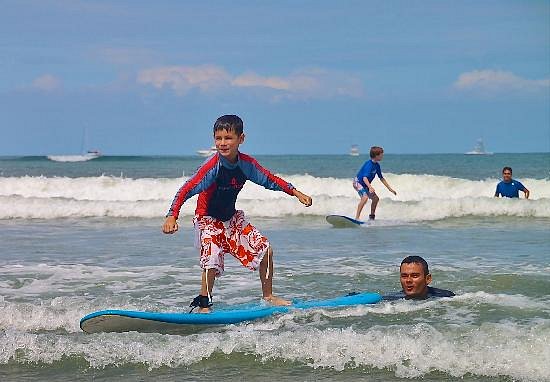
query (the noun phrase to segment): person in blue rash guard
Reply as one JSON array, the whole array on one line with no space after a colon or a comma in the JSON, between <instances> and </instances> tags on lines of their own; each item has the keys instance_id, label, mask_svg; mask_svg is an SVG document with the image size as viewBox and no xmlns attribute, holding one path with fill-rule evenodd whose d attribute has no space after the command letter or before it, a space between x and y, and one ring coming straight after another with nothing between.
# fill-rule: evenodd
<instances>
[{"instance_id":1,"label":"person in blue rash guard","mask_svg":"<svg viewBox=\"0 0 550 382\"><path fill-rule=\"evenodd\" d=\"M369 220L375 220L375 214L379 198L375 190L372 185L372 182L377 174L381 182L385 185L387 189L395 195L398 194L391 187L384 178L382 174L379 162L383 159L384 151L382 147L374 146L370 148L370 160L366 161L361 168L354 179L353 186L361 199L360 200L357 207L355 219L359 220L363 208L369 198L372 200L371 207L371 212L369 216Z\"/></svg>"},{"instance_id":2,"label":"person in blue rash guard","mask_svg":"<svg viewBox=\"0 0 550 382\"><path fill-rule=\"evenodd\" d=\"M437 297L452 297L456 295L451 291L428 286L432 280L432 275L430 274L427 262L421 256L408 256L402 260L400 267L400 279L402 291L389 295L383 296L383 300L394 300L403 299L422 300Z\"/></svg>"},{"instance_id":3,"label":"person in blue rash guard","mask_svg":"<svg viewBox=\"0 0 550 382\"><path fill-rule=\"evenodd\" d=\"M503 180L497 184L496 190L494 196L497 197L501 196L511 198L519 198L519 191L523 191L527 200L530 194L529 190L520 182L516 180L512 179L512 167L504 167L502 171Z\"/></svg>"}]
</instances>

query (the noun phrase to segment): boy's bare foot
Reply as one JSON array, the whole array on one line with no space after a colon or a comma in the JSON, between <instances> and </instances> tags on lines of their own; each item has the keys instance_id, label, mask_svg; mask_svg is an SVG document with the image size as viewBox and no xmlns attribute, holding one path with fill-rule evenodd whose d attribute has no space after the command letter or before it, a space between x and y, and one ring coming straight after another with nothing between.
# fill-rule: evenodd
<instances>
[{"instance_id":1,"label":"boy's bare foot","mask_svg":"<svg viewBox=\"0 0 550 382\"><path fill-rule=\"evenodd\" d=\"M265 297L264 296L264 300L276 306L287 306L291 305L291 302L282 298L275 296L271 295L273 296Z\"/></svg>"}]
</instances>

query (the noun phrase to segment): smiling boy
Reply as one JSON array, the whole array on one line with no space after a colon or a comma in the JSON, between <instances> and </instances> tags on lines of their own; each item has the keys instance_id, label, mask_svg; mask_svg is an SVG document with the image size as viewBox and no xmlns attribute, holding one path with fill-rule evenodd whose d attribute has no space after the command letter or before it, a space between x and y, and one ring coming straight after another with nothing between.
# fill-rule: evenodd
<instances>
[{"instance_id":1,"label":"smiling boy","mask_svg":"<svg viewBox=\"0 0 550 382\"><path fill-rule=\"evenodd\" d=\"M312 203L312 198L299 191L291 184L276 176L261 166L253 157L239 152L239 147L244 141L243 122L237 115L224 115L216 120L213 130L217 153L205 161L191 178L185 182L176 194L163 224L162 231L167 234L174 234L178 229L177 221L182 204L193 195L199 194L193 222L195 227L197 241L196 245L200 250L200 263L202 274L200 294L193 300L190 306L199 308L199 312L209 312L212 304L211 296L215 278L221 276L224 270L224 255L228 253L235 257L244 266L252 270L259 269L263 298L274 305L290 305L289 301L273 295L272 290L273 264L273 253L269 240L247 221L244 212L235 208L236 199L247 179L268 189L284 192L295 197L308 208Z\"/></svg>"}]
</instances>

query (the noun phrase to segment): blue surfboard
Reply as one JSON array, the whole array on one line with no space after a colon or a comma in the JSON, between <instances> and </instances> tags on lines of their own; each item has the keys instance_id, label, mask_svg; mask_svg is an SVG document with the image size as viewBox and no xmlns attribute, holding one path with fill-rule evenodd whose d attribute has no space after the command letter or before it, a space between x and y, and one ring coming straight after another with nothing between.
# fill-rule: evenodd
<instances>
[{"instance_id":1,"label":"blue surfboard","mask_svg":"<svg viewBox=\"0 0 550 382\"><path fill-rule=\"evenodd\" d=\"M213 311L209 313L172 313L137 311L119 310L104 310L88 314L80 320L80 328L86 333L135 331L148 332L166 332L177 331L189 325L215 325L232 324L249 321L289 312L295 309L329 308L378 303L383 298L377 293L359 293L323 300L301 301L295 301L289 306L281 306L251 305L235 309L227 308Z\"/></svg>"},{"instance_id":2,"label":"blue surfboard","mask_svg":"<svg viewBox=\"0 0 550 382\"><path fill-rule=\"evenodd\" d=\"M341 215L330 215L326 216L326 221L330 224L337 228L357 228L361 226L362 225L367 224L363 221L357 220L350 217L345 216Z\"/></svg>"}]
</instances>

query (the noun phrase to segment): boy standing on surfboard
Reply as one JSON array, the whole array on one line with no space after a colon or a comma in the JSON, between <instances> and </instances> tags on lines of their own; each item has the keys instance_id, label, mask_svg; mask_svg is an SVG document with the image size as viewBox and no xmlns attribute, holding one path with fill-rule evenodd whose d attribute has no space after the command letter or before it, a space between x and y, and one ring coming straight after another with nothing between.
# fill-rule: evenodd
<instances>
[{"instance_id":1,"label":"boy standing on surfboard","mask_svg":"<svg viewBox=\"0 0 550 382\"><path fill-rule=\"evenodd\" d=\"M370 196L372 200L371 207L371 212L369 216L369 220L374 220L376 208L379 201L379 198L371 184L376 174L389 191L396 195L396 193L382 176L380 165L379 163L383 158L384 151L382 147L374 146L370 148L370 160L366 161L357 174L357 175L353 182L353 185L361 198L357 207L355 219L360 221L360 216L363 208Z\"/></svg>"},{"instance_id":2,"label":"boy standing on surfboard","mask_svg":"<svg viewBox=\"0 0 550 382\"><path fill-rule=\"evenodd\" d=\"M200 294L191 303L191 307L199 307L199 312L207 312L212 304L211 295L215 278L221 276L224 270L224 254L229 253L251 270L259 269L263 298L275 305L290 305L289 301L273 295L272 290L273 260L273 252L268 239L247 221L243 211L235 209L235 203L238 195L247 179L268 189L284 192L297 198L303 204L309 207L312 203L311 197L300 192L293 185L274 175L260 165L253 157L239 152L239 145L244 143L243 122L237 115L224 115L217 119L213 129L216 153L205 161L191 178L185 182L175 195L162 228L163 233L172 234L178 230L177 221L182 204L193 195L199 194L195 215L193 220L196 234L196 245L200 250L200 265L203 270Z\"/></svg>"}]
</instances>

